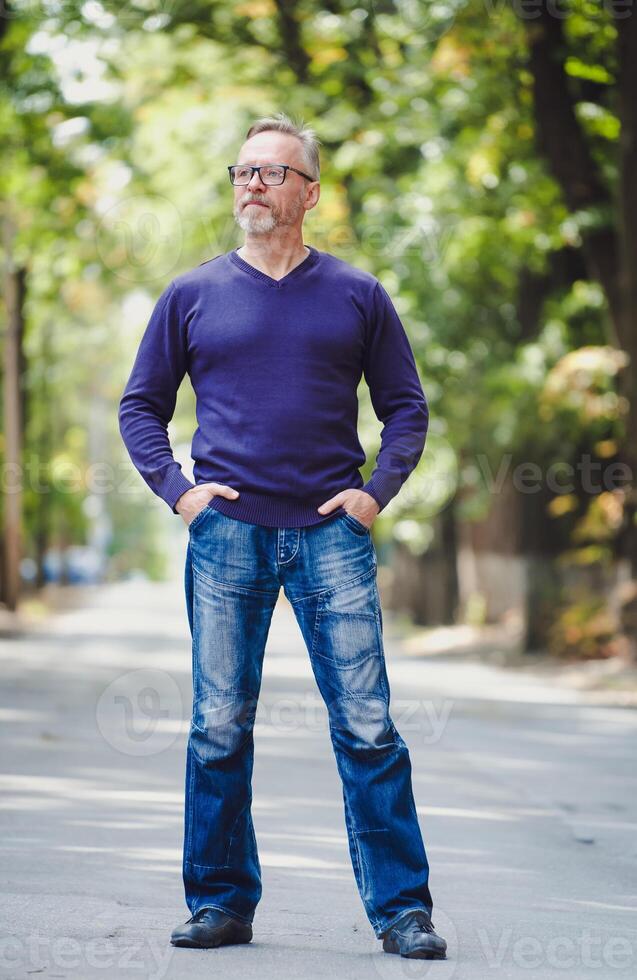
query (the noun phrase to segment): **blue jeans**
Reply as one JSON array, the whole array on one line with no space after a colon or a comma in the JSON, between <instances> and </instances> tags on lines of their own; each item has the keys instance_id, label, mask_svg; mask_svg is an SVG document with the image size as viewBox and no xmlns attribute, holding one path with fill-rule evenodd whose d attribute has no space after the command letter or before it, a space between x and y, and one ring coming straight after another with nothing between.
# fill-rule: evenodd
<instances>
[{"instance_id":1,"label":"blue jeans","mask_svg":"<svg viewBox=\"0 0 637 980\"><path fill-rule=\"evenodd\" d=\"M250 923L262 892L261 871L251 811L254 746L253 729L261 681L264 651L272 616L281 585L295 613L328 714L330 736L342 784L345 822L355 880L369 921L378 937L409 910L425 908L431 915L432 901L428 885L429 868L414 803L409 753L390 716L388 684L382 638L382 617L376 579L377 559L370 531L347 512L310 527L272 528L232 519L208 505L190 523L185 572L185 589L192 644L193 707L187 750L183 868L186 903L193 915L206 906L219 909Z\"/></svg>"}]
</instances>

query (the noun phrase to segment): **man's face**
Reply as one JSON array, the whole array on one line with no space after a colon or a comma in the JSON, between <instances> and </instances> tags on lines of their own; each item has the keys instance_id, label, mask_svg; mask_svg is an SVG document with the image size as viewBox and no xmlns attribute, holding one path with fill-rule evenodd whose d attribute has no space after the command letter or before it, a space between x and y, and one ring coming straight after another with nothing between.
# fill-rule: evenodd
<instances>
[{"instance_id":1,"label":"man's face","mask_svg":"<svg viewBox=\"0 0 637 980\"><path fill-rule=\"evenodd\" d=\"M234 217L242 230L253 235L269 234L278 227L289 226L301 226L306 212L316 205L320 191L318 183L312 183L293 171L287 171L284 183L280 185L264 185L257 174L253 174L249 184L234 187ZM300 142L295 137L273 131L258 133L244 143L236 160L238 164L260 165L269 163L287 164L308 173L308 165L303 156Z\"/></svg>"}]
</instances>

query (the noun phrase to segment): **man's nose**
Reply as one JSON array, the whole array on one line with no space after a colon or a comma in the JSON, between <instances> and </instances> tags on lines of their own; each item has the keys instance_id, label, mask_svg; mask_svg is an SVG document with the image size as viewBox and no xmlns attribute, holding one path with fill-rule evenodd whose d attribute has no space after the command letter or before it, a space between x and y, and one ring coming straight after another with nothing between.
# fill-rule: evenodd
<instances>
[{"instance_id":1,"label":"man's nose","mask_svg":"<svg viewBox=\"0 0 637 980\"><path fill-rule=\"evenodd\" d=\"M258 171L254 171L249 182L247 186L252 190L258 188L265 186L261 180Z\"/></svg>"}]
</instances>

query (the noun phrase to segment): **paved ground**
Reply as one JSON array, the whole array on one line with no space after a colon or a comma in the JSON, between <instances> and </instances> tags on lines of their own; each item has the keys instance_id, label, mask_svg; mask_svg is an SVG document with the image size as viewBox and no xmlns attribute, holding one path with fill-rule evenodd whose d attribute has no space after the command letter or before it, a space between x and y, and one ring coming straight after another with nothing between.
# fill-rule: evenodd
<instances>
[{"instance_id":1,"label":"paved ground","mask_svg":"<svg viewBox=\"0 0 637 980\"><path fill-rule=\"evenodd\" d=\"M410 748L417 805L430 862L435 927L450 943L446 962L408 961L382 953L357 894L347 848L340 786L323 709L290 607L283 597L276 610L266 654L262 694L257 719L253 810L265 888L254 922L255 938L249 946L205 951L177 950L167 943L173 925L188 918L181 885L184 762L190 705L190 644L178 568L176 582L158 586L138 582L84 591L82 607L61 612L20 638L1 642L2 810L3 889L0 934L0 977L181 978L406 978L614 977L635 976L637 965L637 791L635 767L637 712L595 704L594 698L544 676L462 661L453 651L418 658L397 640L389 614L385 614L386 648L394 721Z\"/></svg>"}]
</instances>

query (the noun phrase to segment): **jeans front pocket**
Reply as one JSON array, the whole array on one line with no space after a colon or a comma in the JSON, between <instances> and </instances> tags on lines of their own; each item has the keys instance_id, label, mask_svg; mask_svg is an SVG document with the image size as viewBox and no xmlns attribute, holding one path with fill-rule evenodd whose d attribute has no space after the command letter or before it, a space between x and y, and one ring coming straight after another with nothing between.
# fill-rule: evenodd
<instances>
[{"instance_id":1,"label":"jeans front pocket","mask_svg":"<svg viewBox=\"0 0 637 980\"><path fill-rule=\"evenodd\" d=\"M190 532L206 515L210 513L211 509L211 501L209 501L195 516L189 523L187 526Z\"/></svg>"},{"instance_id":2,"label":"jeans front pocket","mask_svg":"<svg viewBox=\"0 0 637 980\"><path fill-rule=\"evenodd\" d=\"M370 534L370 529L355 517L347 511L340 516L347 526L356 533L362 536Z\"/></svg>"}]
</instances>

